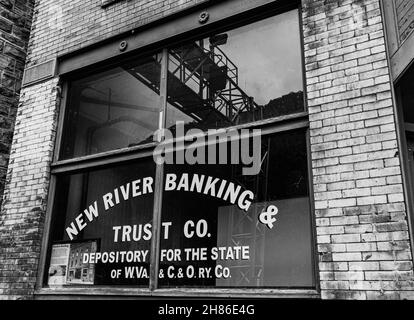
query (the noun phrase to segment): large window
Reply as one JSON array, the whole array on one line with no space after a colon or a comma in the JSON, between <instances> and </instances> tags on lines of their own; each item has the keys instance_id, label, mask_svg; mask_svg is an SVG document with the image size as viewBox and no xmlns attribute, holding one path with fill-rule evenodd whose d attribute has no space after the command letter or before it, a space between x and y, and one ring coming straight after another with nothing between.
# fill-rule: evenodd
<instances>
[{"instance_id":1,"label":"large window","mask_svg":"<svg viewBox=\"0 0 414 320\"><path fill-rule=\"evenodd\" d=\"M307 144L307 114L304 102L302 60L298 10L292 10L232 29L226 29L133 58L105 70L68 80L67 99L63 113L57 151L52 168L52 199L49 244L43 285L52 287L127 286L145 289L192 288L208 289L215 288L291 288L302 289L315 287L311 207Z\"/></svg>"}]
</instances>

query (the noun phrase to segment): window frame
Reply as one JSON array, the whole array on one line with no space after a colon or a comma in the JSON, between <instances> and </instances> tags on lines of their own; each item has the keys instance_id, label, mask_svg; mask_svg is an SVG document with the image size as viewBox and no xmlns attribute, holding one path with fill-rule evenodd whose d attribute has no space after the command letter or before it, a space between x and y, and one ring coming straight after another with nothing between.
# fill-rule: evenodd
<instances>
[{"instance_id":1,"label":"window frame","mask_svg":"<svg viewBox=\"0 0 414 320\"><path fill-rule=\"evenodd\" d=\"M304 46L301 5L296 4L281 9L277 4L271 11L262 12L241 20L231 21L207 33L229 30L265 19L294 9L298 10L299 29L301 50L304 110L298 113L266 119L229 127L224 129L258 128L262 129L263 134L269 134L302 128L306 129L306 136L308 167L308 182L312 245L312 261L315 284L314 288L295 289L261 288L158 288L159 252L162 205L164 166L156 164L154 184L153 235L151 240L150 271L149 286L145 288L130 286L101 286L97 287L85 286L54 288L46 286L47 275L46 268L50 258L51 242L51 228L56 186L56 182L60 175L81 172L93 168L98 169L117 164L122 164L128 161L150 156L158 143L154 142L137 146L63 160L59 160L62 141L65 117L68 105L68 95L70 88L70 83L81 72L76 72L62 77L62 95L55 138L55 148L50 167L51 174L46 212L44 232L41 247L41 252L35 294L40 296L53 294L66 295L121 296L153 296L233 297L237 298L250 297L305 297L316 298L320 297L318 262L316 242L316 229L314 215L314 203L313 182L309 127L309 116L307 102L305 60L303 48ZM202 38L205 33L180 38L166 45L159 44L158 50L143 50L133 57L137 57L158 52L162 57L160 90L159 99L160 115L159 128L165 127L167 106L167 77L169 49L182 43ZM87 74L96 73L104 68L108 69L112 66L118 65L126 59L103 66L96 66L89 69ZM81 71L83 76L87 73Z\"/></svg>"},{"instance_id":2,"label":"window frame","mask_svg":"<svg viewBox=\"0 0 414 320\"><path fill-rule=\"evenodd\" d=\"M407 133L410 132L414 132L412 126L407 122L405 122L404 113L404 107L401 87L399 82L404 80L403 76L406 74L405 72L399 80L392 83L391 88L393 92L393 104L396 116L396 128L398 144L401 151L399 155L401 162L402 181L408 219L408 231L410 236L411 252L412 256L414 256L414 237L413 239L414 231L413 227L414 225L414 180L411 173L410 166ZM410 72L411 69L407 69L406 72Z\"/></svg>"}]
</instances>

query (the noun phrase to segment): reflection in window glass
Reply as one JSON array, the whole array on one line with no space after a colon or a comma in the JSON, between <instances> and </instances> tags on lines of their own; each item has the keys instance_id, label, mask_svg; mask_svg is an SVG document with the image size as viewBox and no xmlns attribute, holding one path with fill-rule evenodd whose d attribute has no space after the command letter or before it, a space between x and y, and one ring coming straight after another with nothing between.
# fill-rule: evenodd
<instances>
[{"instance_id":1,"label":"reflection in window glass","mask_svg":"<svg viewBox=\"0 0 414 320\"><path fill-rule=\"evenodd\" d=\"M152 231L153 195L155 165L151 158L146 160L112 168L65 176L58 178L54 208L55 218L52 230L52 260L64 257L65 253L53 254L53 251L61 250L67 246L69 260L62 264L68 266L68 272L64 280L56 284L85 284L106 285L110 284L119 285L143 285L148 286L149 282L150 238ZM98 263L83 263L84 253L102 253L101 258ZM122 269L122 276L115 278L111 277L110 272L115 269ZM50 281L56 270L49 268L49 284L54 283ZM86 226L81 231L76 219ZM93 215L95 202L97 215ZM127 256L120 252L130 252ZM88 215L93 218L90 222ZM81 281L82 277L88 280ZM102 254L107 252L107 257ZM51 261L52 267L55 261Z\"/></svg>"},{"instance_id":2,"label":"reflection in window glass","mask_svg":"<svg viewBox=\"0 0 414 320\"><path fill-rule=\"evenodd\" d=\"M302 69L298 12L294 10L243 27L174 48L169 51L168 100L167 127L173 126L177 120L184 121L190 126L204 129L230 126L304 111Z\"/></svg>"},{"instance_id":3,"label":"reflection in window glass","mask_svg":"<svg viewBox=\"0 0 414 320\"><path fill-rule=\"evenodd\" d=\"M100 73L71 83L69 100L65 123L61 158L65 159L98 153L132 146L146 142L152 142L152 134L158 128L159 116L160 61L160 56L145 57L106 72Z\"/></svg>"},{"instance_id":4,"label":"reflection in window glass","mask_svg":"<svg viewBox=\"0 0 414 320\"><path fill-rule=\"evenodd\" d=\"M217 287L312 287L314 283L312 257L312 246L305 131L301 130L263 137L261 172L255 176L242 176L241 165L170 165L166 167L166 183L176 176L176 187L171 191L165 191L163 197L162 222L171 224L168 237L161 238L160 268L165 276L159 280L162 287L180 286ZM259 214L273 204L278 210L275 224L272 229L258 220ZM254 197L248 210L241 210L239 201L243 190L253 191ZM232 194L226 199L223 195L227 193L229 182L241 187L236 200L232 205ZM201 193L191 186L197 184L193 178L205 176ZM208 176L218 180L213 187L213 191L204 189ZM173 257L167 253L180 249L180 255ZM240 247L245 247L245 256L240 256ZM227 183L219 197L222 181ZM184 276L179 277L180 270L184 271ZM187 173L188 181L182 180ZM202 249L207 253L203 258ZM198 221L206 221L197 226Z\"/></svg>"}]
</instances>

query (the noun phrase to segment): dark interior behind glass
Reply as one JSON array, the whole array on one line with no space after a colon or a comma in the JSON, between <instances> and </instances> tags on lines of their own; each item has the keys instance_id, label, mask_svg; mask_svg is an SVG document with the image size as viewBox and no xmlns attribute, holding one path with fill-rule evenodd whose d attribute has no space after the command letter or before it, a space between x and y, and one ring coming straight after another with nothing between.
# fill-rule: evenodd
<instances>
[{"instance_id":1,"label":"dark interior behind glass","mask_svg":"<svg viewBox=\"0 0 414 320\"><path fill-rule=\"evenodd\" d=\"M226 180L242 187L242 190L251 190L254 194L253 204L247 212L228 202L201 193L178 191L165 191L163 197L162 221L173 221L172 237L167 240L161 240L161 249L208 248L226 246L250 246L250 260L198 261L161 261L161 267L165 270L172 265L177 270L181 267L184 271L187 266L215 268L218 264L231 269L231 278L226 279L208 278L168 278L160 279L160 285L164 287L179 286L204 287L312 287L315 283L313 272L310 204L308 184L308 169L306 151L306 137L304 129L262 137L262 164L260 173L255 176L242 176L241 165L166 165L166 174L173 173L179 177L186 172L190 177L194 174L209 176ZM210 237L186 239L182 231L186 221L191 220L195 222L202 219L208 222ZM257 220L259 215L268 205L276 205L279 211L275 227L271 230Z\"/></svg>"},{"instance_id":2,"label":"dark interior behind glass","mask_svg":"<svg viewBox=\"0 0 414 320\"><path fill-rule=\"evenodd\" d=\"M91 240L96 240L98 244L97 252L150 250L150 239L143 239L144 234L143 225L152 224L153 212L153 193L144 194L132 198L132 187L131 182L140 179L141 184L143 178L155 176L155 165L151 157L131 163L117 166L108 169L94 170L89 172L62 176L57 182L54 210L55 214L52 229L52 244L70 242L68 235L65 231L80 213L95 201L97 201L99 216L91 222L75 237L74 241L79 243ZM95 285L139 285L148 286L149 278L135 279L111 279L110 270L127 267L144 266L149 273L149 258L149 251L144 263L129 263L95 264ZM138 241L122 241L120 232L116 243L114 239L114 226L137 226L136 233ZM102 196L110 192L113 193L116 188L120 197L120 202L107 210L103 206ZM121 186L125 187L129 183L129 199L126 201L122 200Z\"/></svg>"}]
</instances>

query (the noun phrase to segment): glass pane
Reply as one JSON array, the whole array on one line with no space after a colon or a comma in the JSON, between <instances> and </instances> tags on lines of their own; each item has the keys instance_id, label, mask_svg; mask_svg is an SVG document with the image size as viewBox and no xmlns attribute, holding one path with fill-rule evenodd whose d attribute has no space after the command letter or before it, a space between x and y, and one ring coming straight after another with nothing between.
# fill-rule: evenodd
<instances>
[{"instance_id":1,"label":"glass pane","mask_svg":"<svg viewBox=\"0 0 414 320\"><path fill-rule=\"evenodd\" d=\"M67 107L61 153L61 159L65 159L98 153L132 146L153 141L152 133L158 128L159 118L159 107L160 63L161 59L160 55L154 55L95 75L72 82L70 86L69 102Z\"/></svg>"},{"instance_id":2,"label":"glass pane","mask_svg":"<svg viewBox=\"0 0 414 320\"><path fill-rule=\"evenodd\" d=\"M162 230L160 258L160 286L165 287L187 286L197 287L314 287L315 281L313 274L310 202L309 196L305 130L298 130L262 137L261 150L260 172L256 175L243 175L243 164L215 165L166 165L165 190L163 198L162 220L166 227ZM228 142L227 147L228 155L234 154L233 146Z\"/></svg>"},{"instance_id":3,"label":"glass pane","mask_svg":"<svg viewBox=\"0 0 414 320\"><path fill-rule=\"evenodd\" d=\"M301 46L298 10L294 10L243 27L174 48L169 51L168 97L167 128L171 127L178 121L184 121L190 126L204 129L231 126L304 111Z\"/></svg>"},{"instance_id":4,"label":"glass pane","mask_svg":"<svg viewBox=\"0 0 414 320\"><path fill-rule=\"evenodd\" d=\"M74 285L78 284L111 285L129 285L148 286L149 280L150 247L152 223L155 164L152 158L133 163L106 169L58 177L53 214L51 260L47 271L49 276L46 282L50 285ZM116 270L120 270L119 274L113 274Z\"/></svg>"}]
</instances>

